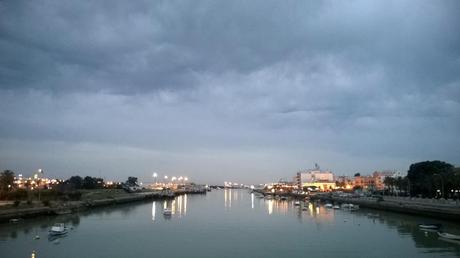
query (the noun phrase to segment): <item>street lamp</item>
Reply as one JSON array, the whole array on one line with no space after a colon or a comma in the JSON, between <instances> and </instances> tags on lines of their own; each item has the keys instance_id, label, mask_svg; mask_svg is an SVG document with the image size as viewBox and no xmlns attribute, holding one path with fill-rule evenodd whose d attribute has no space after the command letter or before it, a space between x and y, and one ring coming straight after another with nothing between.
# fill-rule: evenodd
<instances>
[{"instance_id":1,"label":"street lamp","mask_svg":"<svg viewBox=\"0 0 460 258\"><path fill-rule=\"evenodd\" d=\"M433 176L439 176L439 177L441 180L441 197L445 196L444 195L444 184L443 177L439 174L433 174Z\"/></svg>"},{"instance_id":2,"label":"street lamp","mask_svg":"<svg viewBox=\"0 0 460 258\"><path fill-rule=\"evenodd\" d=\"M37 189L38 187L38 199L39 203L41 199L41 190L40 192L41 187L40 189L41 178L39 178L38 184ZM42 177L44 173L43 169L38 169L38 174L42 174Z\"/></svg>"},{"instance_id":3,"label":"street lamp","mask_svg":"<svg viewBox=\"0 0 460 258\"><path fill-rule=\"evenodd\" d=\"M153 176L155 185L157 184L157 179L158 175L155 171L152 176Z\"/></svg>"}]
</instances>

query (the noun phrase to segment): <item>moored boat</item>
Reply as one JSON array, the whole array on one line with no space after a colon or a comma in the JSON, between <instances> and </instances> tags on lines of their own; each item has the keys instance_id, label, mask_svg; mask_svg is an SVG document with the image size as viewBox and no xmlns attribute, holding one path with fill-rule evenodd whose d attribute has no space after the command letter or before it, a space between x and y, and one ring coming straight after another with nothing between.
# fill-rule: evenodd
<instances>
[{"instance_id":1,"label":"moored boat","mask_svg":"<svg viewBox=\"0 0 460 258\"><path fill-rule=\"evenodd\" d=\"M329 203L327 203L326 205L325 203L325 208L333 208L333 205Z\"/></svg>"},{"instance_id":2,"label":"moored boat","mask_svg":"<svg viewBox=\"0 0 460 258\"><path fill-rule=\"evenodd\" d=\"M334 204L333 209L340 209L340 206L336 205L335 206Z\"/></svg>"},{"instance_id":3,"label":"moored boat","mask_svg":"<svg viewBox=\"0 0 460 258\"><path fill-rule=\"evenodd\" d=\"M442 227L442 225L440 224L420 224L418 225L420 229L438 229Z\"/></svg>"},{"instance_id":4,"label":"moored boat","mask_svg":"<svg viewBox=\"0 0 460 258\"><path fill-rule=\"evenodd\" d=\"M300 201L295 201L294 204L296 206L300 206Z\"/></svg>"},{"instance_id":5,"label":"moored boat","mask_svg":"<svg viewBox=\"0 0 460 258\"><path fill-rule=\"evenodd\" d=\"M166 208L163 210L163 214L167 216L168 216L172 215L172 210L168 208Z\"/></svg>"},{"instance_id":6,"label":"moored boat","mask_svg":"<svg viewBox=\"0 0 460 258\"><path fill-rule=\"evenodd\" d=\"M49 231L49 235L52 236L57 236L67 234L68 231L64 223L57 223L53 225Z\"/></svg>"},{"instance_id":7,"label":"moored boat","mask_svg":"<svg viewBox=\"0 0 460 258\"><path fill-rule=\"evenodd\" d=\"M460 235L457 235L448 233L444 233L438 232L438 235L443 238L454 240L460 240Z\"/></svg>"}]
</instances>

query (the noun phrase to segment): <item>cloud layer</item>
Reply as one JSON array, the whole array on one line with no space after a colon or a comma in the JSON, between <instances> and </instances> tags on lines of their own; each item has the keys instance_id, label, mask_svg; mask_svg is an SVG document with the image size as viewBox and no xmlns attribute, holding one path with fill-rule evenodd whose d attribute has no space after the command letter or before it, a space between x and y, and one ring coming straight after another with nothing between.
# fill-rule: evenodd
<instances>
[{"instance_id":1,"label":"cloud layer","mask_svg":"<svg viewBox=\"0 0 460 258\"><path fill-rule=\"evenodd\" d=\"M460 102L460 5L455 1L383 1L379 2L359 1L340 2L324 1L315 3L266 1L142 1L58 2L44 1L5 1L0 3L0 106L0 165L26 173L39 167L46 167L51 174L64 177L75 173L100 174L108 178L122 179L131 174L146 178L154 171L169 174L186 174L197 180L217 182L225 180L258 182L292 177L298 168L308 167L317 162L339 174L350 174L357 171L368 172L377 169L396 169L405 171L411 162L428 159L441 159L459 165Z\"/></svg>"}]
</instances>

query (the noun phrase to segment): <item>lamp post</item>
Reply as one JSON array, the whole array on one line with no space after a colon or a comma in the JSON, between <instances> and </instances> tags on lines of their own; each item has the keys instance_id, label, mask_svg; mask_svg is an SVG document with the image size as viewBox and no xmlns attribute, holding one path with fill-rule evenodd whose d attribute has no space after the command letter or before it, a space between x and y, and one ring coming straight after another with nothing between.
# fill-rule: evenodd
<instances>
[{"instance_id":1,"label":"lamp post","mask_svg":"<svg viewBox=\"0 0 460 258\"><path fill-rule=\"evenodd\" d=\"M152 176L153 176L155 185L157 185L157 179L158 175L155 171Z\"/></svg>"},{"instance_id":2,"label":"lamp post","mask_svg":"<svg viewBox=\"0 0 460 258\"><path fill-rule=\"evenodd\" d=\"M439 174L433 174L433 176L439 176L439 177L441 180L441 197L445 196L444 195L444 182L442 176Z\"/></svg>"},{"instance_id":3,"label":"lamp post","mask_svg":"<svg viewBox=\"0 0 460 258\"><path fill-rule=\"evenodd\" d=\"M38 191L38 199L39 203L41 199L41 193L40 189L41 189L40 187L41 179L42 178L38 177L38 187L37 185ZM38 174L42 174L42 175L44 174L43 169L38 169Z\"/></svg>"}]
</instances>

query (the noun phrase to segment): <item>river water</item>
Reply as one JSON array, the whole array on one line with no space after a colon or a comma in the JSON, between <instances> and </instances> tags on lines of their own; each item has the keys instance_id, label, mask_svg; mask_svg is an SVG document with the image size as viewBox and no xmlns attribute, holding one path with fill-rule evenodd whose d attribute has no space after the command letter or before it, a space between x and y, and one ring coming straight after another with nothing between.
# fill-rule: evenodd
<instances>
[{"instance_id":1,"label":"river water","mask_svg":"<svg viewBox=\"0 0 460 258\"><path fill-rule=\"evenodd\" d=\"M445 257L460 257L460 242L446 241L439 238L436 232L426 232L419 229L417 224L429 222L442 223L446 232L460 234L460 224L427 218L366 209L355 211L325 209L323 204L304 203L300 206L295 206L293 200L266 200L244 190L213 190L205 195L186 195L178 197L172 201L156 201L136 203L100 208L82 213L52 217L44 217L25 220L17 224L0 224L0 257L76 257L274 257ZM47 231L55 222L64 222L71 229L65 237L54 239L47 238ZM164 207L171 207L173 214L165 217L163 213ZM37 234L41 239L34 239Z\"/></svg>"}]
</instances>

